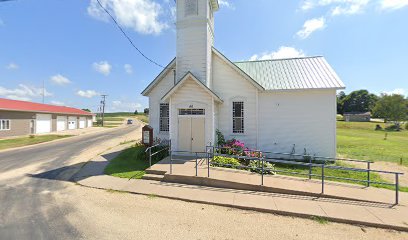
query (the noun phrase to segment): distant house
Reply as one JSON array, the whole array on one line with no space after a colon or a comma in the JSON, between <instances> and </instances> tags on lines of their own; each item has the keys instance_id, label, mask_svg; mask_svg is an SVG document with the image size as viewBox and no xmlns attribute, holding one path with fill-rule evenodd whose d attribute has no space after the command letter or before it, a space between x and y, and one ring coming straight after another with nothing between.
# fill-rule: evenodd
<instances>
[{"instance_id":1,"label":"distant house","mask_svg":"<svg viewBox=\"0 0 408 240\"><path fill-rule=\"evenodd\" d=\"M346 122L370 122L371 118L371 113L369 112L362 113L360 112L348 112L343 114L343 117Z\"/></svg>"},{"instance_id":2,"label":"distant house","mask_svg":"<svg viewBox=\"0 0 408 240\"><path fill-rule=\"evenodd\" d=\"M220 130L227 139L235 138L241 140L250 148L266 151L291 152L296 145L296 151L302 153L306 147L308 153L331 157L336 157L336 90L345 88L344 84L322 56L255 61L233 62L214 47L214 14L219 8L219 0L177 0L177 37L176 56L141 94L149 98L149 124L154 128L154 137L171 140L172 151L203 152L207 146L216 142L216 129ZM241 46L240 51L246 46Z\"/></svg>"},{"instance_id":3,"label":"distant house","mask_svg":"<svg viewBox=\"0 0 408 240\"><path fill-rule=\"evenodd\" d=\"M22 101L12 100L0 98L0 137L6 137L32 134L47 133L57 131L62 131L72 129L92 127L92 119L94 115L92 113L78 109L69 107L59 106Z\"/></svg>"}]
</instances>

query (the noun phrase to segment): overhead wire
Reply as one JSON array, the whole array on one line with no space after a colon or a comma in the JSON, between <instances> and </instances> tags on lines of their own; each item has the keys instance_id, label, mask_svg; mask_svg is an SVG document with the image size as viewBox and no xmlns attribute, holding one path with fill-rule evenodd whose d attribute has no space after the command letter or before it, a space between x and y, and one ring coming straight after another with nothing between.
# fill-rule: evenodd
<instances>
[{"instance_id":1,"label":"overhead wire","mask_svg":"<svg viewBox=\"0 0 408 240\"><path fill-rule=\"evenodd\" d=\"M139 54L147 60L155 65L164 69L166 69L167 68L158 63L144 54L134 43L132 40L118 23L116 20L108 10L101 4L100 0L96 0L99 5L110 17L114 23L117 27L122 33L131 45L137 50Z\"/></svg>"}]
</instances>

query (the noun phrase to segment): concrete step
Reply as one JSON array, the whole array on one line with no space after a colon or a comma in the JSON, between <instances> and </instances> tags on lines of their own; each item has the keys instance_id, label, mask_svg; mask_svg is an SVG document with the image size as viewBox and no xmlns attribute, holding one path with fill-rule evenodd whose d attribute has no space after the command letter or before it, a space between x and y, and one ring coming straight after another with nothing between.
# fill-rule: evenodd
<instances>
[{"instance_id":1,"label":"concrete step","mask_svg":"<svg viewBox=\"0 0 408 240\"><path fill-rule=\"evenodd\" d=\"M146 173L148 174L159 175L165 175L167 171L160 170L146 169Z\"/></svg>"},{"instance_id":2,"label":"concrete step","mask_svg":"<svg viewBox=\"0 0 408 240\"><path fill-rule=\"evenodd\" d=\"M146 174L142 176L142 179L148 180L161 181L164 177L164 175L150 174Z\"/></svg>"}]
</instances>

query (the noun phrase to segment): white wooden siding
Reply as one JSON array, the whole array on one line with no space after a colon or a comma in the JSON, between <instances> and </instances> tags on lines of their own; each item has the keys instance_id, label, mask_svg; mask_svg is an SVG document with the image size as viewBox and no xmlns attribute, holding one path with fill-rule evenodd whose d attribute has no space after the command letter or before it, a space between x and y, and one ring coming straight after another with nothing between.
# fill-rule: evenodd
<instances>
[{"instance_id":1,"label":"white wooden siding","mask_svg":"<svg viewBox=\"0 0 408 240\"><path fill-rule=\"evenodd\" d=\"M291 152L293 144L295 144L296 153L303 153L305 147L308 154L314 154L322 156L335 157L336 153L336 94L335 90L308 90L304 91L267 92L259 93L259 148L265 151Z\"/></svg>"},{"instance_id":2,"label":"white wooden siding","mask_svg":"<svg viewBox=\"0 0 408 240\"><path fill-rule=\"evenodd\" d=\"M257 138L256 140L257 134L256 107L256 95L258 90L250 83L222 60L218 56L213 53L213 91L225 101L218 106L218 128L224 135L226 139L236 138L243 141L248 147L256 148ZM244 122L245 130L244 134L232 134L232 101L244 101Z\"/></svg>"},{"instance_id":3,"label":"white wooden siding","mask_svg":"<svg viewBox=\"0 0 408 240\"><path fill-rule=\"evenodd\" d=\"M160 107L160 103L162 103L162 98L174 85L174 75L173 71L169 71L167 75L163 77L163 79L153 88L149 94L149 125L154 129L153 133L155 138L165 139L169 139L169 132L160 132L159 123Z\"/></svg>"},{"instance_id":4,"label":"white wooden siding","mask_svg":"<svg viewBox=\"0 0 408 240\"><path fill-rule=\"evenodd\" d=\"M211 23L207 17L209 9L208 1L198 1L198 15L194 16L184 16L184 0L181 0L177 2L177 44L176 48L177 56L176 60L177 64L177 80L180 80L187 72L191 72L201 81L208 86L210 79L211 54L213 42L213 37Z\"/></svg>"},{"instance_id":5,"label":"white wooden siding","mask_svg":"<svg viewBox=\"0 0 408 240\"><path fill-rule=\"evenodd\" d=\"M213 121L214 116L213 111L212 97L202 88L204 87L198 85L198 83L191 79L187 79L184 83L172 96L170 102L170 133L172 141L172 149L177 151L178 147L178 108L189 108L191 107L196 108L205 109L205 134L206 144L212 143L214 142L213 138L214 134Z\"/></svg>"}]
</instances>

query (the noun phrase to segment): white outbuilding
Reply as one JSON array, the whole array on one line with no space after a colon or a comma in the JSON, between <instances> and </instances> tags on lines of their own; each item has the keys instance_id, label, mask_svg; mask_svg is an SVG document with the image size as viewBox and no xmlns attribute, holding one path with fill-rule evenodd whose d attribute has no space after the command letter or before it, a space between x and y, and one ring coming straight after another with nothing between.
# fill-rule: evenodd
<instances>
[{"instance_id":1,"label":"white outbuilding","mask_svg":"<svg viewBox=\"0 0 408 240\"><path fill-rule=\"evenodd\" d=\"M325 59L321 56L256 61L232 62L214 47L214 12L219 9L218 0L177 0L177 55L142 93L149 98L149 124L154 130L154 137L171 140L173 151L183 151L200 152L205 151L205 147L216 142L216 129L223 133L226 139L234 138L243 141L247 147L264 151L291 152L294 148L297 153L303 153L305 148L309 154L331 157L336 156L336 90L345 88L343 83Z\"/></svg>"}]
</instances>

